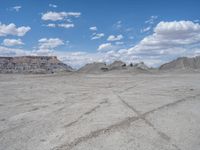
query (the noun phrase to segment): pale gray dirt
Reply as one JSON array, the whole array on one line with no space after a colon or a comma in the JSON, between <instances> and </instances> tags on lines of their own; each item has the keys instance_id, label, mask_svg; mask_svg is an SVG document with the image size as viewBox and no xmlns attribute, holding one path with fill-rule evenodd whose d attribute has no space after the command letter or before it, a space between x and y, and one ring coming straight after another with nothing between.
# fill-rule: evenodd
<instances>
[{"instance_id":1,"label":"pale gray dirt","mask_svg":"<svg viewBox=\"0 0 200 150\"><path fill-rule=\"evenodd\" d=\"M200 150L200 74L196 73L174 74L136 74L125 72L110 72L99 75L95 74L78 74L78 73L54 75L0 75L0 150L103 150Z\"/></svg>"}]
</instances>

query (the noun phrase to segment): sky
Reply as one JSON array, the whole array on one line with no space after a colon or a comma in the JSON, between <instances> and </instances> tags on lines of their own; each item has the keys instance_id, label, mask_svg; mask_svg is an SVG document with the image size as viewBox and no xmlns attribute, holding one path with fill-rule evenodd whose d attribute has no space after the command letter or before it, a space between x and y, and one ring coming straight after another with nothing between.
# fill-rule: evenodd
<instances>
[{"instance_id":1,"label":"sky","mask_svg":"<svg viewBox=\"0 0 200 150\"><path fill-rule=\"evenodd\" d=\"M44 0L40 1L32 0L0 0L0 56L11 56L34 55L38 56L45 55L55 55L64 62L76 68L80 67L87 63L96 62L105 62L110 63L116 60L121 60L130 63L144 62L150 66L158 66L163 63L182 56L187 56L192 57L200 54L200 0L169 0L165 1L159 0L73 0Z\"/></svg>"}]
</instances>

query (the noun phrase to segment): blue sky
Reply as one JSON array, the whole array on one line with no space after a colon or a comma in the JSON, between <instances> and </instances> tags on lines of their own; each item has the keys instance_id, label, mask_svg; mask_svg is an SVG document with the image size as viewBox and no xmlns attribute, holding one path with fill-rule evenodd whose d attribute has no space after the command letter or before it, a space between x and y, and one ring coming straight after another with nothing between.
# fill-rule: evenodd
<instances>
[{"instance_id":1,"label":"blue sky","mask_svg":"<svg viewBox=\"0 0 200 150\"><path fill-rule=\"evenodd\" d=\"M120 59L124 61L131 62L143 61L148 64L154 66L158 65L164 62L180 56L191 56L199 54L200 30L199 20L200 20L199 12L200 0L169 0L165 1L157 0L86 0L45 0L41 1L31 0L1 0L0 11L0 56L37 55L57 55L60 59L69 64L76 67L94 61L103 61L110 62L114 60Z\"/></svg>"}]
</instances>

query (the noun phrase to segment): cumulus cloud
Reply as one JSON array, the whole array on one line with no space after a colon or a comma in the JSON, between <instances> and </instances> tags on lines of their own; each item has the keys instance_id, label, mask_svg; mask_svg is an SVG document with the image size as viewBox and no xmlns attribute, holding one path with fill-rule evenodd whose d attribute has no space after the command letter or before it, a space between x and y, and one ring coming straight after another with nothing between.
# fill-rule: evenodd
<instances>
[{"instance_id":1,"label":"cumulus cloud","mask_svg":"<svg viewBox=\"0 0 200 150\"><path fill-rule=\"evenodd\" d=\"M52 49L57 47L61 45L64 45L64 43L61 39L57 38L52 38L46 39L48 38L43 38L39 40L38 39L39 45L39 49Z\"/></svg>"},{"instance_id":2,"label":"cumulus cloud","mask_svg":"<svg viewBox=\"0 0 200 150\"><path fill-rule=\"evenodd\" d=\"M37 48L31 52L32 54L37 55L48 55L48 56L53 54L55 49L56 48L62 45L64 45L64 43L61 39L57 38L42 38L38 40L38 48Z\"/></svg>"},{"instance_id":3,"label":"cumulus cloud","mask_svg":"<svg viewBox=\"0 0 200 150\"><path fill-rule=\"evenodd\" d=\"M58 27L60 27L68 29L69 28L73 28L75 25L71 23L69 24L64 23L62 24L58 24Z\"/></svg>"},{"instance_id":4,"label":"cumulus cloud","mask_svg":"<svg viewBox=\"0 0 200 150\"><path fill-rule=\"evenodd\" d=\"M161 21L154 29L154 33L153 34L146 37L142 40L141 39L140 43L130 49L129 51L137 52L138 51L147 51L156 52L156 51L160 53L164 50L171 49L178 47L188 46L192 44L194 44L200 42L200 24L191 22L192 21L181 21L165 22Z\"/></svg>"},{"instance_id":5,"label":"cumulus cloud","mask_svg":"<svg viewBox=\"0 0 200 150\"><path fill-rule=\"evenodd\" d=\"M46 25L48 27L55 28L56 26L56 24L51 23Z\"/></svg>"},{"instance_id":6,"label":"cumulus cloud","mask_svg":"<svg viewBox=\"0 0 200 150\"><path fill-rule=\"evenodd\" d=\"M11 23L7 25L5 24L1 24L0 22L0 36L14 35L17 36L24 36L31 28L28 26L22 26L17 28L15 24L13 23Z\"/></svg>"},{"instance_id":7,"label":"cumulus cloud","mask_svg":"<svg viewBox=\"0 0 200 150\"><path fill-rule=\"evenodd\" d=\"M92 31L97 31L97 27L95 26L88 28Z\"/></svg>"},{"instance_id":8,"label":"cumulus cloud","mask_svg":"<svg viewBox=\"0 0 200 150\"><path fill-rule=\"evenodd\" d=\"M200 50L200 24L189 21L180 21L164 22L162 21L156 25L154 29L152 34L143 38L139 43L132 47L123 49L120 49L120 47L116 47L110 43L105 43L99 46L97 50L103 53L103 60L106 61L119 59L128 62L138 62L143 61L147 64L151 66L157 66L162 63L166 62L177 57L184 56L193 56L199 54Z\"/></svg>"},{"instance_id":9,"label":"cumulus cloud","mask_svg":"<svg viewBox=\"0 0 200 150\"><path fill-rule=\"evenodd\" d=\"M74 18L80 17L81 13L79 12L54 12L50 11L48 12L47 12L43 14L42 15L41 19L46 21L50 20L51 21L58 21L67 19L71 17L76 17Z\"/></svg>"},{"instance_id":10,"label":"cumulus cloud","mask_svg":"<svg viewBox=\"0 0 200 150\"><path fill-rule=\"evenodd\" d=\"M105 34L103 33L94 33L92 38L90 39L93 40L99 39L105 36Z\"/></svg>"},{"instance_id":11,"label":"cumulus cloud","mask_svg":"<svg viewBox=\"0 0 200 150\"><path fill-rule=\"evenodd\" d=\"M50 23L46 25L42 25L45 26L52 28L60 27L61 28L66 28L67 29L75 27L76 26L72 23L62 23L58 24L52 23Z\"/></svg>"},{"instance_id":12,"label":"cumulus cloud","mask_svg":"<svg viewBox=\"0 0 200 150\"><path fill-rule=\"evenodd\" d=\"M21 39L4 39L2 44L5 46L11 46L24 45L24 44Z\"/></svg>"},{"instance_id":13,"label":"cumulus cloud","mask_svg":"<svg viewBox=\"0 0 200 150\"><path fill-rule=\"evenodd\" d=\"M49 7L56 8L57 8L57 5L53 4L49 4Z\"/></svg>"},{"instance_id":14,"label":"cumulus cloud","mask_svg":"<svg viewBox=\"0 0 200 150\"><path fill-rule=\"evenodd\" d=\"M123 39L123 35L115 35L117 36L113 35L110 35L107 39L107 41L118 41L122 39Z\"/></svg>"},{"instance_id":15,"label":"cumulus cloud","mask_svg":"<svg viewBox=\"0 0 200 150\"><path fill-rule=\"evenodd\" d=\"M99 44L98 51L102 51L101 52L103 51L107 51L112 49L113 47L114 46L110 43L104 43L100 45Z\"/></svg>"},{"instance_id":16,"label":"cumulus cloud","mask_svg":"<svg viewBox=\"0 0 200 150\"><path fill-rule=\"evenodd\" d=\"M0 46L0 55L3 56L23 56L31 54L30 53L29 51L21 49L14 48L10 48L2 46Z\"/></svg>"}]
</instances>

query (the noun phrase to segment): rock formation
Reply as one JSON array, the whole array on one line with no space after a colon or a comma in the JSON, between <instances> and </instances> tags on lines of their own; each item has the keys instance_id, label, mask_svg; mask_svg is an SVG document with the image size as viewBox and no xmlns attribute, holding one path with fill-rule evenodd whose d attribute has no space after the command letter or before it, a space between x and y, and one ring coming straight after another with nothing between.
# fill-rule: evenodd
<instances>
[{"instance_id":1,"label":"rock formation","mask_svg":"<svg viewBox=\"0 0 200 150\"><path fill-rule=\"evenodd\" d=\"M125 63L121 61L114 61L112 64L108 65L108 70L116 70L125 69L126 67L126 63Z\"/></svg>"},{"instance_id":2,"label":"rock formation","mask_svg":"<svg viewBox=\"0 0 200 150\"><path fill-rule=\"evenodd\" d=\"M145 66L144 62L139 62L141 63L137 63L132 66L136 69L149 70L150 69L146 64Z\"/></svg>"},{"instance_id":3,"label":"rock formation","mask_svg":"<svg viewBox=\"0 0 200 150\"><path fill-rule=\"evenodd\" d=\"M78 72L85 73L97 73L105 71L107 71L107 68L105 63L95 62L93 63L87 64L78 70Z\"/></svg>"},{"instance_id":4,"label":"rock formation","mask_svg":"<svg viewBox=\"0 0 200 150\"><path fill-rule=\"evenodd\" d=\"M162 70L199 70L200 68L200 56L196 56L198 57L189 58L187 57L183 57L177 58L177 59L165 64L161 65L159 69Z\"/></svg>"},{"instance_id":5,"label":"rock formation","mask_svg":"<svg viewBox=\"0 0 200 150\"><path fill-rule=\"evenodd\" d=\"M108 65L105 64L107 63L102 63L98 62L87 64L78 70L78 72L85 73L99 73L113 70L117 70L126 69L126 64L124 62L120 61L114 61L112 64Z\"/></svg>"},{"instance_id":6,"label":"rock formation","mask_svg":"<svg viewBox=\"0 0 200 150\"><path fill-rule=\"evenodd\" d=\"M72 68L58 60L56 56L22 56L20 57L0 57L0 73L51 73L63 71L72 71Z\"/></svg>"},{"instance_id":7,"label":"rock formation","mask_svg":"<svg viewBox=\"0 0 200 150\"><path fill-rule=\"evenodd\" d=\"M127 66L126 63L125 63L121 61L114 61L114 62L108 65L105 64L107 63L102 63L98 62L87 64L78 70L78 72L85 73L100 73L110 71L120 71L118 70L125 71L132 71L136 72L138 71L144 73L142 72L147 72L152 68L150 68L143 63L144 62L134 64Z\"/></svg>"}]
</instances>

